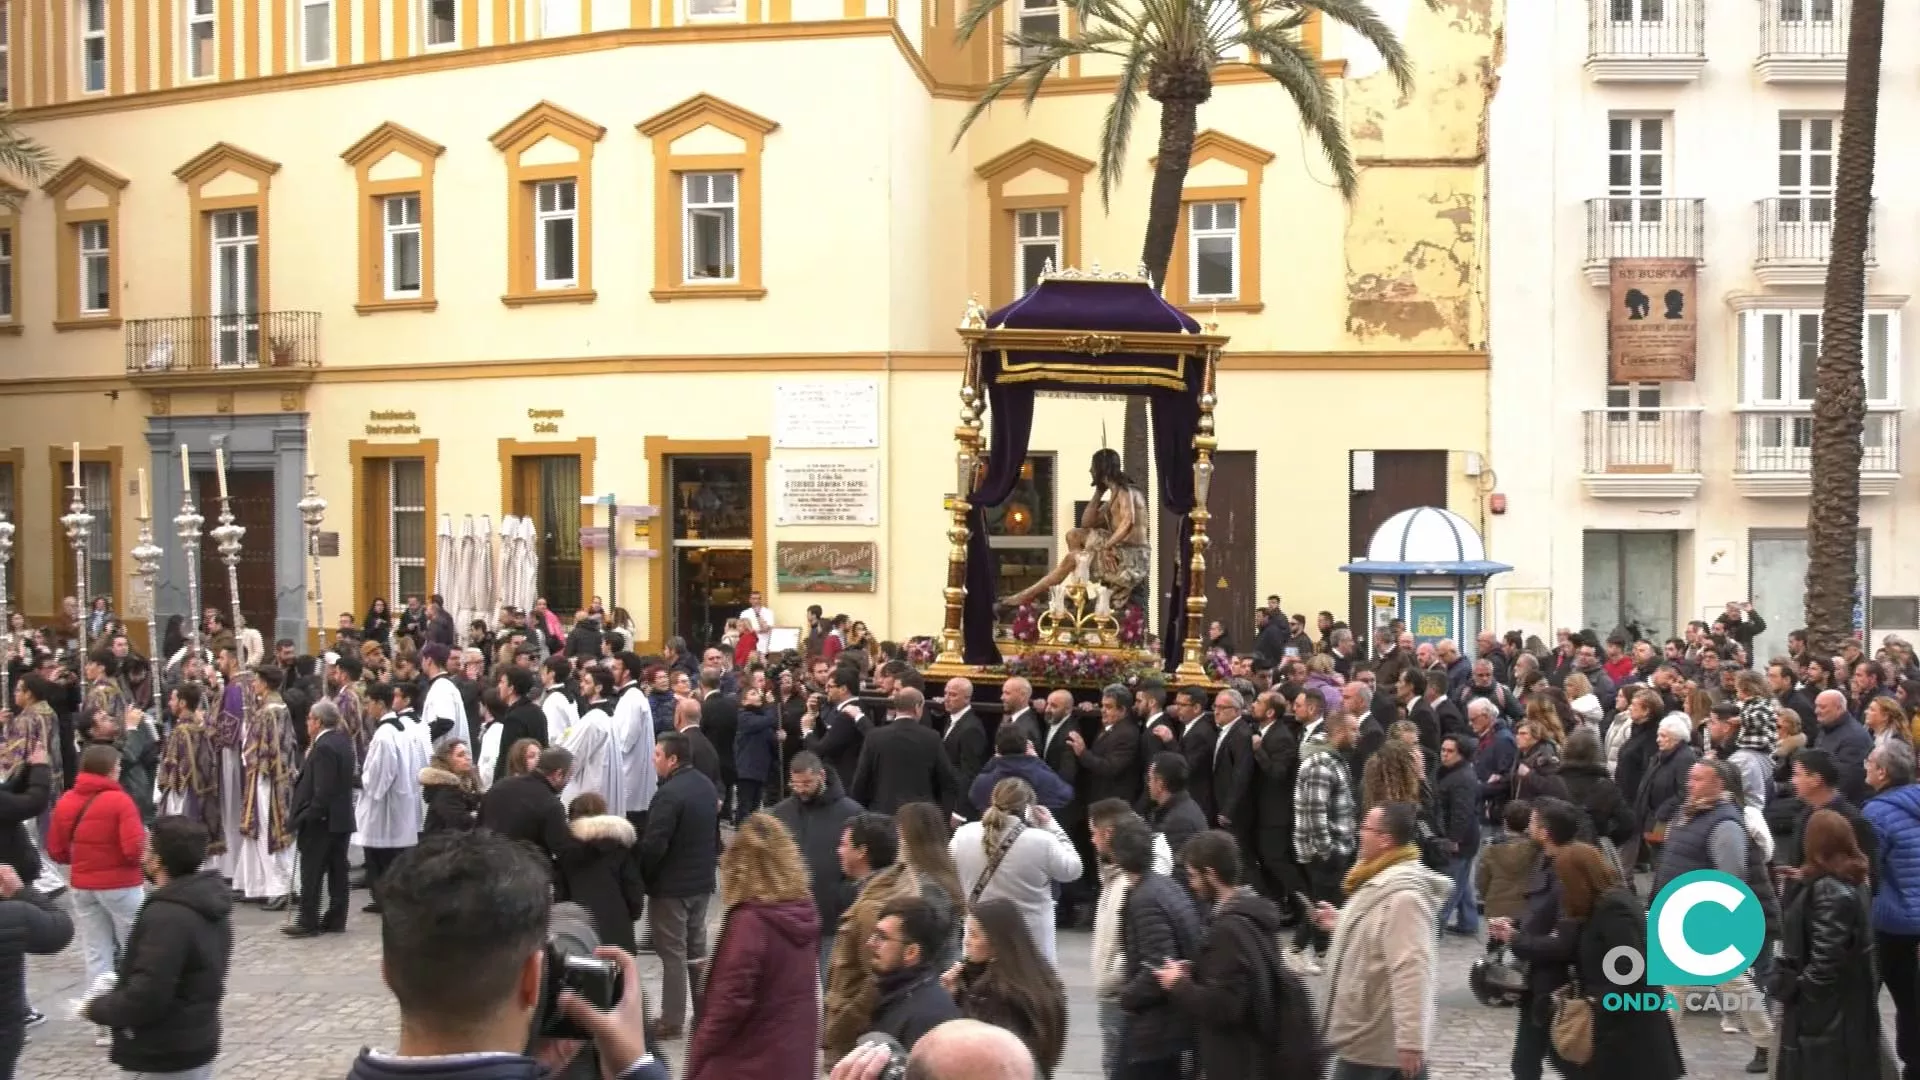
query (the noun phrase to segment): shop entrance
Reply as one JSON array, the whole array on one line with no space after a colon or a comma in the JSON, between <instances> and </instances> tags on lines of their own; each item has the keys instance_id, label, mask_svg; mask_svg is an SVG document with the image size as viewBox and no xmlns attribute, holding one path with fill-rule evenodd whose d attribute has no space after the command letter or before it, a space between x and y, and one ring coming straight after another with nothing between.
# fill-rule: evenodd
<instances>
[{"instance_id":1,"label":"shop entrance","mask_svg":"<svg viewBox=\"0 0 1920 1080\"><path fill-rule=\"evenodd\" d=\"M719 639L726 621L743 609L756 586L754 560L754 462L748 454L672 455L666 460L668 505L663 507L669 519L670 543L667 634L684 638L696 649Z\"/></svg>"}]
</instances>

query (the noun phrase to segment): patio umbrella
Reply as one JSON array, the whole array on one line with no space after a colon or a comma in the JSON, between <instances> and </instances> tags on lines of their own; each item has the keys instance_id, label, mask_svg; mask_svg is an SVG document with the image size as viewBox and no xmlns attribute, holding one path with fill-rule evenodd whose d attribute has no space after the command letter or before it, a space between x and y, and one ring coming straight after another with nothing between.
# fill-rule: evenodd
<instances>
[{"instance_id":1,"label":"patio umbrella","mask_svg":"<svg viewBox=\"0 0 1920 1080\"><path fill-rule=\"evenodd\" d=\"M435 571L431 589L432 593L445 597L450 597L458 570L456 559L456 546L450 514L442 514L437 526Z\"/></svg>"},{"instance_id":2,"label":"patio umbrella","mask_svg":"<svg viewBox=\"0 0 1920 1080\"><path fill-rule=\"evenodd\" d=\"M499 533L499 572L498 585L501 605L524 610L526 605L518 590L519 540L519 531L522 518L516 515L507 515L502 520Z\"/></svg>"},{"instance_id":3,"label":"patio umbrella","mask_svg":"<svg viewBox=\"0 0 1920 1080\"><path fill-rule=\"evenodd\" d=\"M519 599L518 606L528 611L537 597L537 570L538 564L534 524L530 518L524 516L519 522L514 544L515 556L513 588Z\"/></svg>"},{"instance_id":4,"label":"patio umbrella","mask_svg":"<svg viewBox=\"0 0 1920 1080\"><path fill-rule=\"evenodd\" d=\"M497 589L498 577L493 529L490 516L484 514L479 521L476 536L476 564L472 595L473 619L484 620L489 627L496 625L500 602Z\"/></svg>"},{"instance_id":5,"label":"patio umbrella","mask_svg":"<svg viewBox=\"0 0 1920 1080\"><path fill-rule=\"evenodd\" d=\"M459 568L456 578L455 591L446 597L448 611L455 619L457 627L465 628L472 619L470 598L472 594L474 573L473 554L475 543L473 516L469 515L463 518L458 539L457 561Z\"/></svg>"}]
</instances>

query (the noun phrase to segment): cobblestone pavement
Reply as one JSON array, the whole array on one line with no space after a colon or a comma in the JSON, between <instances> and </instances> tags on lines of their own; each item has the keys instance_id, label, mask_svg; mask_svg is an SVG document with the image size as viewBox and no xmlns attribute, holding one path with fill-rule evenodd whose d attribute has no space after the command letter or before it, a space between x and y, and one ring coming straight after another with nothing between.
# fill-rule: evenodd
<instances>
[{"instance_id":1,"label":"cobblestone pavement","mask_svg":"<svg viewBox=\"0 0 1920 1080\"><path fill-rule=\"evenodd\" d=\"M398 1015L378 976L379 931L377 917L353 913L347 933L301 942L279 935L285 918L242 906L236 916L236 949L224 1019L223 1048L216 1075L253 1080L338 1080L362 1045L392 1046ZM1465 972L1480 950L1476 944L1448 937L1443 944L1437 1044L1432 1059L1433 1080L1493 1080L1508 1077L1515 1013L1480 1006L1467 990ZM103 1049L93 1047L94 1030L72 1019L70 1002L80 991L81 959L77 945L58 957L33 958L28 969L31 1000L50 1020L34 1032L18 1068L22 1080L99 1080L115 1075ZM1072 1008L1069 1045L1060 1080L1097 1080L1100 1047L1088 987L1089 934L1062 933L1059 954ZM1752 1052L1747 1036L1722 1034L1714 1016L1692 1016L1681 1020L1681 1037L1690 1076L1707 1080L1738 1080ZM658 963L648 956L641 958L650 981L650 998L658 992ZM685 1045L670 1047L677 1063Z\"/></svg>"}]
</instances>

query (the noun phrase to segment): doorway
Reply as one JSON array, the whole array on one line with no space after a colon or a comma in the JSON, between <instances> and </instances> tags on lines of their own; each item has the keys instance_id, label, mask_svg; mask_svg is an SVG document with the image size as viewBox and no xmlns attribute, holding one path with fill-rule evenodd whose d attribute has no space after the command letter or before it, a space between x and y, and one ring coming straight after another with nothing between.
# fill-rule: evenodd
<instances>
[{"instance_id":1,"label":"doorway","mask_svg":"<svg viewBox=\"0 0 1920 1080\"><path fill-rule=\"evenodd\" d=\"M1748 653L1756 666L1787 653L1787 634L1804 623L1806 576L1809 557L1805 530L1759 529L1749 531L1749 600L1757 613L1768 621L1768 630L1755 639ZM1856 563L1857 579L1853 625L1855 634L1865 638L1865 615L1872 595L1870 575L1871 532L1864 528L1859 531ZM1711 602L1708 619L1736 596L1705 598Z\"/></svg>"},{"instance_id":2,"label":"doorway","mask_svg":"<svg viewBox=\"0 0 1920 1080\"><path fill-rule=\"evenodd\" d=\"M1649 640L1657 646L1677 633L1677 575L1679 534L1671 531L1631 531L1587 530L1583 535L1583 626L1604 641L1618 630L1630 640Z\"/></svg>"},{"instance_id":3,"label":"doorway","mask_svg":"<svg viewBox=\"0 0 1920 1080\"><path fill-rule=\"evenodd\" d=\"M1349 547L1353 561L1365 560L1374 532L1396 513L1423 506L1447 507L1448 486L1448 452L1443 450L1354 451L1350 451ZM1349 610L1347 621L1364 656L1372 653L1372 637L1366 575L1349 575Z\"/></svg>"},{"instance_id":4,"label":"doorway","mask_svg":"<svg viewBox=\"0 0 1920 1080\"><path fill-rule=\"evenodd\" d=\"M754 472L752 456L745 454L673 455L666 460L668 508L671 541L667 634L683 637L696 648L719 639L725 622L745 607L749 594L757 588L754 578Z\"/></svg>"},{"instance_id":5,"label":"doorway","mask_svg":"<svg viewBox=\"0 0 1920 1080\"><path fill-rule=\"evenodd\" d=\"M277 611L275 552L275 487L271 470L230 470L226 476L234 521L245 529L237 569L240 611L248 626L257 628L270 645ZM194 474L197 503L206 520L201 547L199 576L202 607L216 609L230 620L233 600L217 541L212 535L220 510L218 477L212 470L197 470Z\"/></svg>"},{"instance_id":6,"label":"doorway","mask_svg":"<svg viewBox=\"0 0 1920 1080\"><path fill-rule=\"evenodd\" d=\"M579 455L517 455L512 460L512 488L508 512L532 521L536 538L536 595L547 599L550 608L565 617L585 601L580 530L582 464Z\"/></svg>"},{"instance_id":7,"label":"doorway","mask_svg":"<svg viewBox=\"0 0 1920 1080\"><path fill-rule=\"evenodd\" d=\"M1253 614L1258 603L1256 573L1257 501L1256 496L1257 452L1249 450L1216 451L1213 457L1215 473L1210 487L1206 581L1207 622L1219 621L1235 652L1250 653L1254 637ZM1158 549L1163 581L1172 583L1171 573L1187 573L1180 560L1179 517L1165 512L1159 513ZM1196 632L1205 641L1205 629L1202 625Z\"/></svg>"}]
</instances>

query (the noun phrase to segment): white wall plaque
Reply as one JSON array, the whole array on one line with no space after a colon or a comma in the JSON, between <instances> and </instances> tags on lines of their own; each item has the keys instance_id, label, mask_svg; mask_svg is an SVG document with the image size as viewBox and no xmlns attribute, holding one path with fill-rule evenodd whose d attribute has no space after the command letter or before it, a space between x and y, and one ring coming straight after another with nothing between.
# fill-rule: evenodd
<instances>
[{"instance_id":1,"label":"white wall plaque","mask_svg":"<svg viewBox=\"0 0 1920 1080\"><path fill-rule=\"evenodd\" d=\"M774 471L776 525L877 525L879 517L879 464L875 462L798 461L775 463Z\"/></svg>"},{"instance_id":2,"label":"white wall plaque","mask_svg":"<svg viewBox=\"0 0 1920 1080\"><path fill-rule=\"evenodd\" d=\"M773 447L782 449L836 448L877 448L879 440L879 388L876 379L847 379L841 380L778 382L774 388L774 418Z\"/></svg>"}]
</instances>

